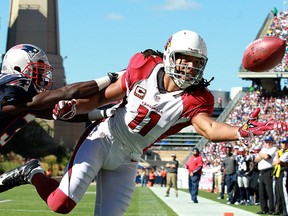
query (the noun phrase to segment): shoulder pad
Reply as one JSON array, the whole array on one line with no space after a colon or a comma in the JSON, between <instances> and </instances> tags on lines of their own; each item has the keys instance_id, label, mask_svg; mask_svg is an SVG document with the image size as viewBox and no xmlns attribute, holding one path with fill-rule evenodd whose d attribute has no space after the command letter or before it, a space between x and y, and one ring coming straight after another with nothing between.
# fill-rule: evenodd
<instances>
[{"instance_id":1,"label":"shoulder pad","mask_svg":"<svg viewBox=\"0 0 288 216\"><path fill-rule=\"evenodd\" d=\"M136 53L131 59L129 63L129 66L132 68L140 68L144 65L149 61L154 61L156 63L163 62L163 58L162 60L159 56L149 56L148 58L144 58L146 57L141 53Z\"/></svg>"},{"instance_id":2,"label":"shoulder pad","mask_svg":"<svg viewBox=\"0 0 288 216\"><path fill-rule=\"evenodd\" d=\"M13 81L11 80L15 80L20 78L23 76L12 74L6 74L0 73L0 85L7 84L7 83Z\"/></svg>"},{"instance_id":3,"label":"shoulder pad","mask_svg":"<svg viewBox=\"0 0 288 216\"><path fill-rule=\"evenodd\" d=\"M33 82L29 79L25 77L21 77L23 78L16 79L11 81L6 84L8 86L13 86L21 88L25 91L27 92L28 91L30 86L32 83Z\"/></svg>"}]
</instances>

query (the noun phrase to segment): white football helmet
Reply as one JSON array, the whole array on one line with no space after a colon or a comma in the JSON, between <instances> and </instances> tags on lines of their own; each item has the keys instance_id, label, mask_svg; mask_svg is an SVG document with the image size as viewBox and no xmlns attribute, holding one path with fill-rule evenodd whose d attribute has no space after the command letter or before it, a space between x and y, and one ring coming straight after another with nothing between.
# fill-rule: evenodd
<instances>
[{"instance_id":1,"label":"white football helmet","mask_svg":"<svg viewBox=\"0 0 288 216\"><path fill-rule=\"evenodd\" d=\"M207 49L206 44L202 37L196 33L192 31L186 30L181 31L177 32L171 36L165 46L164 51L164 63L165 71L174 81L176 85L182 89L184 89L192 85L197 85L202 80L205 67L208 60L207 55ZM182 65L180 64L176 65L176 61L175 54L181 54L195 57L200 58L201 62L200 66L198 67L193 66L192 69L194 69L198 72L196 76L187 73L187 65ZM185 71L177 71L176 66L180 66L185 68Z\"/></svg>"},{"instance_id":2,"label":"white football helmet","mask_svg":"<svg viewBox=\"0 0 288 216\"><path fill-rule=\"evenodd\" d=\"M5 55L3 59L1 73L6 74L15 74L20 76L24 76L32 80L33 84L34 84L38 91L44 91L52 88L52 82L53 84L52 75L52 71L53 69L49 62L45 52L40 48L34 45L28 44L19 44L9 49Z\"/></svg>"},{"instance_id":3,"label":"white football helmet","mask_svg":"<svg viewBox=\"0 0 288 216\"><path fill-rule=\"evenodd\" d=\"M245 155L246 152L244 147L240 147L237 153L239 155Z\"/></svg>"}]
</instances>

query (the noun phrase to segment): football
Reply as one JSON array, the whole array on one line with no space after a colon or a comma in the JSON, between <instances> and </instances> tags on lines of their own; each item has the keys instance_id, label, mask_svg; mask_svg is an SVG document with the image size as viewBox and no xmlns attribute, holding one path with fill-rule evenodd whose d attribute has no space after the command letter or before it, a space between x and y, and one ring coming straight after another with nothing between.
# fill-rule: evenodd
<instances>
[{"instance_id":1,"label":"football","mask_svg":"<svg viewBox=\"0 0 288 216\"><path fill-rule=\"evenodd\" d=\"M267 36L268 37L261 38L254 41L247 46L244 53L242 60L242 64L243 68L252 72L261 72L268 71L273 68L280 63L284 56L286 49L286 41L281 39L277 37Z\"/></svg>"}]
</instances>

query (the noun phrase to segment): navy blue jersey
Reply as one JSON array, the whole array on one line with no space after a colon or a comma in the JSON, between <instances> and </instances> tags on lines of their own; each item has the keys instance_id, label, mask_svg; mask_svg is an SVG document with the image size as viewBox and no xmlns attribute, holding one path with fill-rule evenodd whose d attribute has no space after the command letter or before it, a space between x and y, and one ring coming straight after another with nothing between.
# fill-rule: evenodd
<instances>
[{"instance_id":1,"label":"navy blue jersey","mask_svg":"<svg viewBox=\"0 0 288 216\"><path fill-rule=\"evenodd\" d=\"M235 159L237 164L237 173L241 175L243 175L249 171L249 161L250 161L249 157L248 157L245 155L237 155Z\"/></svg>"},{"instance_id":2,"label":"navy blue jersey","mask_svg":"<svg viewBox=\"0 0 288 216\"><path fill-rule=\"evenodd\" d=\"M24 103L29 101L38 93L34 85L31 80L25 77L22 77L18 75L10 75L0 74L0 146L5 145L11 138L15 133L35 119L34 115L27 112L14 116L9 115L2 112L3 105L15 104Z\"/></svg>"}]
</instances>

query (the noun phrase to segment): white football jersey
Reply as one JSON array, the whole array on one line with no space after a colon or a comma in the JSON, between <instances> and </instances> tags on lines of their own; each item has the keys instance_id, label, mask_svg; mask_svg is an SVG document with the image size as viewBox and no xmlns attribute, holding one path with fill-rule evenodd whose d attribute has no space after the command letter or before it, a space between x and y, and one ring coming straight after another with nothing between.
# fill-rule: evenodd
<instances>
[{"instance_id":1,"label":"white football jersey","mask_svg":"<svg viewBox=\"0 0 288 216\"><path fill-rule=\"evenodd\" d=\"M108 120L109 128L112 128L111 133L117 141L121 141L123 145L128 146L134 152L142 154L144 150L150 146L156 141L158 141L168 135L175 134L183 128L191 124L191 119L199 113L204 111L212 115L214 100L213 95L206 88L198 89L192 93L183 93L183 90L172 92L167 92L163 86L163 77L164 75L162 59L158 57L152 56L145 59L140 52L131 59L125 74L122 77L122 87L126 94L126 100L113 117Z\"/></svg>"}]
</instances>

